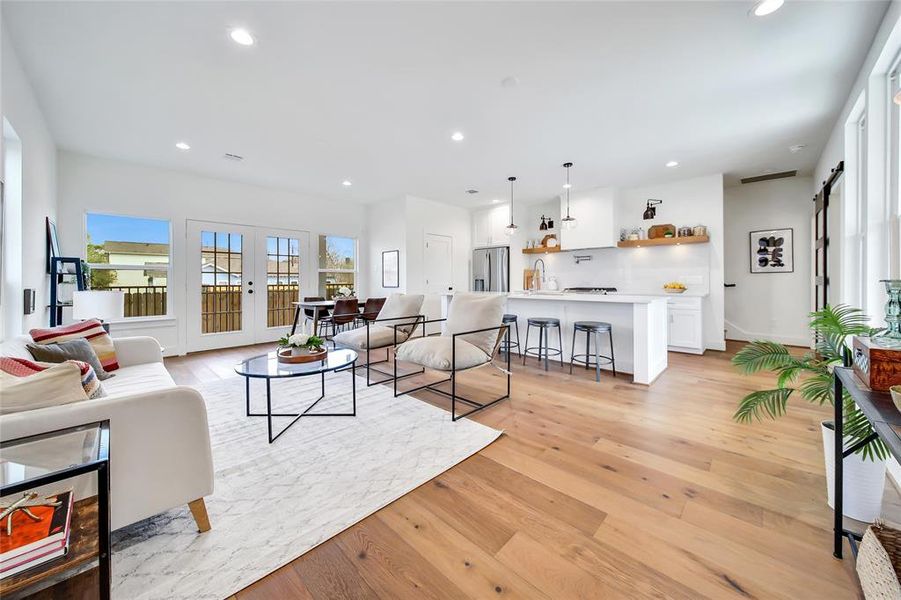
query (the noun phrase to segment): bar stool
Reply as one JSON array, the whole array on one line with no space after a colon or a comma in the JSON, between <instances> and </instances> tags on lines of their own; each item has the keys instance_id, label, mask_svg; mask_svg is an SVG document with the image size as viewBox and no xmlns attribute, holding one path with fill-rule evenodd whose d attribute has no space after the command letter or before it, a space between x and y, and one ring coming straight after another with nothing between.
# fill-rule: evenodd
<instances>
[{"instance_id":1,"label":"bar stool","mask_svg":"<svg viewBox=\"0 0 901 600\"><path fill-rule=\"evenodd\" d=\"M521 355L519 331L518 326L518 317L514 314L503 314L502 324L506 325L515 332L516 341L512 341L512 336L505 336L501 344L501 350L505 353L509 353L512 348L516 348L517 354Z\"/></svg>"},{"instance_id":2,"label":"bar stool","mask_svg":"<svg viewBox=\"0 0 901 600\"><path fill-rule=\"evenodd\" d=\"M590 321L578 321L574 323L573 339L570 364L570 374L572 374L574 362L585 365L586 370L593 365L596 370L596 381L600 382L601 364L611 364L614 377L616 376L615 362L612 335L612 325L606 322ZM599 338L602 333L607 333L610 346L610 357L599 354ZM586 332L585 354L575 354L576 336L578 332ZM594 335L594 354L591 353L591 347L592 335Z\"/></svg>"},{"instance_id":3,"label":"bar stool","mask_svg":"<svg viewBox=\"0 0 901 600\"><path fill-rule=\"evenodd\" d=\"M522 353L524 365L528 355L536 356L540 362L543 356L545 364L545 370L548 371L548 362L549 356L559 356L561 367L565 366L562 359L562 336L560 324L560 320L556 318L527 318L527 333L525 343L525 349ZM534 326L539 329L539 345L536 347L529 347L528 342L530 330ZM554 349L549 346L549 329L556 328L558 331L558 348Z\"/></svg>"}]
</instances>

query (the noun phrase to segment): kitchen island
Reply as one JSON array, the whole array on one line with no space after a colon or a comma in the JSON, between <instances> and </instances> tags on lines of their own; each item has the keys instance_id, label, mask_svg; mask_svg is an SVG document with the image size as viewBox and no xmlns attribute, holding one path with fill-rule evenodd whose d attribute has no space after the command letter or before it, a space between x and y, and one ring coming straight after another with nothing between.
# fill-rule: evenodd
<instances>
[{"instance_id":1,"label":"kitchen island","mask_svg":"<svg viewBox=\"0 0 901 600\"><path fill-rule=\"evenodd\" d=\"M563 343L563 361L568 363L572 349L573 322L578 321L604 321L612 324L614 349L618 372L631 373L634 383L649 385L667 368L667 298L655 295L570 293L541 291L537 292L513 292L504 294L507 298L506 312L518 316L522 349L526 347L527 318L536 317L552 317L560 320ZM584 353L585 333L578 333L575 353ZM442 311L445 316L453 295L449 293L442 298ZM609 355L606 336L602 336L600 351L604 355ZM537 346L537 331L534 327L528 345ZM553 331L549 337L554 348L558 337ZM610 365L602 365L603 369L610 370Z\"/></svg>"}]
</instances>

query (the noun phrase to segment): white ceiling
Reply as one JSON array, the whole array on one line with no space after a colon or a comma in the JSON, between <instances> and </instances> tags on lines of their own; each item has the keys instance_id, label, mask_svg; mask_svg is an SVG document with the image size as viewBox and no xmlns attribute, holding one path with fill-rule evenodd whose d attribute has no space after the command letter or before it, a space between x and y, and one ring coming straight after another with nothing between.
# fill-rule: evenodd
<instances>
[{"instance_id":1,"label":"white ceiling","mask_svg":"<svg viewBox=\"0 0 901 600\"><path fill-rule=\"evenodd\" d=\"M775 14L762 18L747 16L753 2L511 2L382 3L188 2L26 2L3 1L3 19L60 147L101 156L295 190L320 197L374 202L407 193L471 207L507 195L506 176L518 175L517 198L527 201L548 200L560 191L564 161L574 161L574 188L652 183L718 172L732 179L771 170L812 170L887 7L887 2L788 2ZM226 34L234 25L247 27L259 41L253 48L236 46ZM242 164L222 159L225 152L246 156ZM455 129L466 133L462 144L449 140ZM173 147L180 139L192 144L188 153ZM807 144L805 151L791 155L789 145ZM500 85L510 75L520 82L512 88ZM662 166L671 158L682 163L676 170ZM482 191L476 197L463 193L469 187Z\"/></svg>"}]
</instances>

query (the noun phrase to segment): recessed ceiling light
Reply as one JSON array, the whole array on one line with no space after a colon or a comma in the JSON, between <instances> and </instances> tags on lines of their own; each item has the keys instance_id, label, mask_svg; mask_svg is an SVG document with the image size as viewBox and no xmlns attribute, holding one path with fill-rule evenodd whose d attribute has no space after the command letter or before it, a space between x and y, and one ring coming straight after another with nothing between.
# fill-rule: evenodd
<instances>
[{"instance_id":1,"label":"recessed ceiling light","mask_svg":"<svg viewBox=\"0 0 901 600\"><path fill-rule=\"evenodd\" d=\"M343 186L348 187L353 185L351 181L349 180L344 180L342 183Z\"/></svg>"},{"instance_id":2,"label":"recessed ceiling light","mask_svg":"<svg viewBox=\"0 0 901 600\"><path fill-rule=\"evenodd\" d=\"M674 160L673 160L666 162L665 166L669 168L673 168L679 166L679 162Z\"/></svg>"},{"instance_id":3,"label":"recessed ceiling light","mask_svg":"<svg viewBox=\"0 0 901 600\"><path fill-rule=\"evenodd\" d=\"M181 141L175 144L175 147L181 150L185 151L190 150L191 146L185 142Z\"/></svg>"},{"instance_id":4,"label":"recessed ceiling light","mask_svg":"<svg viewBox=\"0 0 901 600\"><path fill-rule=\"evenodd\" d=\"M465 135L461 132L457 131L458 132L454 132L451 136L451 139L458 142L463 140Z\"/></svg>"},{"instance_id":5,"label":"recessed ceiling light","mask_svg":"<svg viewBox=\"0 0 901 600\"><path fill-rule=\"evenodd\" d=\"M494 204L500 203L501 201L500 199L496 198L491 201Z\"/></svg>"},{"instance_id":6,"label":"recessed ceiling light","mask_svg":"<svg viewBox=\"0 0 901 600\"><path fill-rule=\"evenodd\" d=\"M252 46L255 42L254 37L246 29L240 28L235 28L230 31L229 35L233 41L240 45L247 46Z\"/></svg>"},{"instance_id":7,"label":"recessed ceiling light","mask_svg":"<svg viewBox=\"0 0 901 600\"><path fill-rule=\"evenodd\" d=\"M784 4L784 0L761 0L753 6L752 13L756 16L766 16L778 10Z\"/></svg>"}]
</instances>

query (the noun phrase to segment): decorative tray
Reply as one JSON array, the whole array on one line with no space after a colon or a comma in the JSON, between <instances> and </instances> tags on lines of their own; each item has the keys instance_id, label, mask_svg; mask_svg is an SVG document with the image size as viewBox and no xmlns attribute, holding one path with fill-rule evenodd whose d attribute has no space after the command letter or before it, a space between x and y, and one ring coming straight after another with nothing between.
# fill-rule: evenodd
<instances>
[{"instance_id":1,"label":"decorative tray","mask_svg":"<svg viewBox=\"0 0 901 600\"><path fill-rule=\"evenodd\" d=\"M305 349L302 353L294 353L293 348L280 348L277 352L279 362L294 364L314 362L324 360L327 356L328 350L324 348L318 351L309 350Z\"/></svg>"}]
</instances>

